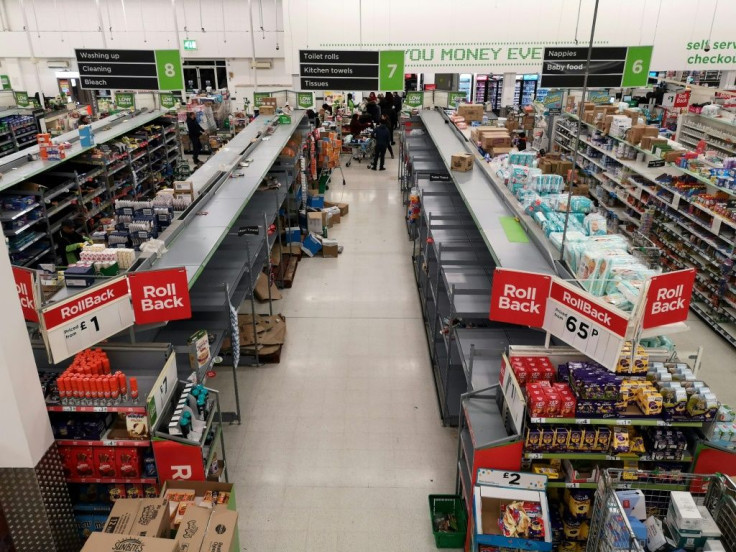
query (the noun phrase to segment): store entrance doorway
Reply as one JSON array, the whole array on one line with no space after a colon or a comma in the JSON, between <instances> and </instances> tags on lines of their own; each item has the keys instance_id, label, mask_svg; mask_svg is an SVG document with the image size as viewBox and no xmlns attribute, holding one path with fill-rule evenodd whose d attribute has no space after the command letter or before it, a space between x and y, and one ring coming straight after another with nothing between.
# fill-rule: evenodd
<instances>
[{"instance_id":1,"label":"store entrance doorway","mask_svg":"<svg viewBox=\"0 0 736 552\"><path fill-rule=\"evenodd\" d=\"M228 82L227 69L225 60L187 60L183 62L184 79L187 92L192 93L205 90L209 87L214 91L227 88Z\"/></svg>"}]
</instances>

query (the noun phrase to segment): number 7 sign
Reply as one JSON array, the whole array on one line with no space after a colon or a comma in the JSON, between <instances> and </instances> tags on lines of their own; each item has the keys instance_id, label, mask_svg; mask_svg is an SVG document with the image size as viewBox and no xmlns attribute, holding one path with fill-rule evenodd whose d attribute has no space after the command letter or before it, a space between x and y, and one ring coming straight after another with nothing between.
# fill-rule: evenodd
<instances>
[{"instance_id":1,"label":"number 7 sign","mask_svg":"<svg viewBox=\"0 0 736 552\"><path fill-rule=\"evenodd\" d=\"M379 60L379 85L380 89L389 91L396 90L404 90L404 58L405 54L403 50L397 50L395 51L380 51Z\"/></svg>"}]
</instances>

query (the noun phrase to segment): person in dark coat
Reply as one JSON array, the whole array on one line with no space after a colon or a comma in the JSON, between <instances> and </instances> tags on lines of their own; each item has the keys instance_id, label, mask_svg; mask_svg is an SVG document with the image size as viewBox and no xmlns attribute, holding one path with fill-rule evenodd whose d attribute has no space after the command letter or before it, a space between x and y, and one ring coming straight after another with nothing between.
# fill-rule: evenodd
<instances>
[{"instance_id":1,"label":"person in dark coat","mask_svg":"<svg viewBox=\"0 0 736 552\"><path fill-rule=\"evenodd\" d=\"M199 138L204 134L204 131L199 124L196 118L196 114L193 112L188 112L186 123L187 125L187 132L191 143L193 159L195 165L199 165L201 163L198 157L202 150L202 146Z\"/></svg>"},{"instance_id":2,"label":"person in dark coat","mask_svg":"<svg viewBox=\"0 0 736 552\"><path fill-rule=\"evenodd\" d=\"M393 134L394 128L391 120L389 116L385 114L382 114L381 119L381 123L386 126L389 130L390 134L390 143L387 147L387 149L390 154L392 159L394 158L394 154L391 145L395 144L394 143L393 138Z\"/></svg>"},{"instance_id":3,"label":"person in dark coat","mask_svg":"<svg viewBox=\"0 0 736 552\"><path fill-rule=\"evenodd\" d=\"M391 136L389 128L382 122L374 129L373 136L376 142L374 158L372 166L370 168L377 171L378 163L380 160L380 167L378 170L385 170L385 156L387 148L390 146Z\"/></svg>"},{"instance_id":4,"label":"person in dark coat","mask_svg":"<svg viewBox=\"0 0 736 552\"><path fill-rule=\"evenodd\" d=\"M352 116L350 124L350 132L354 137L358 137L364 129L372 126L372 123L366 122L361 121L357 113Z\"/></svg>"},{"instance_id":5,"label":"person in dark coat","mask_svg":"<svg viewBox=\"0 0 736 552\"><path fill-rule=\"evenodd\" d=\"M394 94L394 109L397 114L398 115L401 111L403 102L403 98L398 92Z\"/></svg>"},{"instance_id":6,"label":"person in dark coat","mask_svg":"<svg viewBox=\"0 0 736 552\"><path fill-rule=\"evenodd\" d=\"M369 101L366 106L366 111L370 114L372 118L374 123L376 124L380 123L381 109L378 104L374 101Z\"/></svg>"}]
</instances>

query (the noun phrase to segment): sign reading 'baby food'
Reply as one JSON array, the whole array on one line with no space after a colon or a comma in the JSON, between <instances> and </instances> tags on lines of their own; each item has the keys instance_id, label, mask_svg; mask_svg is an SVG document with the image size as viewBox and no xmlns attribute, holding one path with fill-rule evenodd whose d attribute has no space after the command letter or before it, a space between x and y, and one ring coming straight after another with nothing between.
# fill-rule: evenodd
<instances>
[{"instance_id":1,"label":"sign reading 'baby food'","mask_svg":"<svg viewBox=\"0 0 736 552\"><path fill-rule=\"evenodd\" d=\"M171 269L134 273L128 276L136 324L145 324L191 318L191 309L187 275L184 267Z\"/></svg>"}]
</instances>

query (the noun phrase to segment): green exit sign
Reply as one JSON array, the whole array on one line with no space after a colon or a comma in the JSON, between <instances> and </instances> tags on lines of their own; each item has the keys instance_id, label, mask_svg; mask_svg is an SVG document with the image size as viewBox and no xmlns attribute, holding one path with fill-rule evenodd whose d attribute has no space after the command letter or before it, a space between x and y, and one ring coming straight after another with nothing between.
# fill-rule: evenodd
<instances>
[{"instance_id":1,"label":"green exit sign","mask_svg":"<svg viewBox=\"0 0 736 552\"><path fill-rule=\"evenodd\" d=\"M184 40L184 50L197 50L197 44L196 40L189 39L185 39L187 40Z\"/></svg>"}]
</instances>

